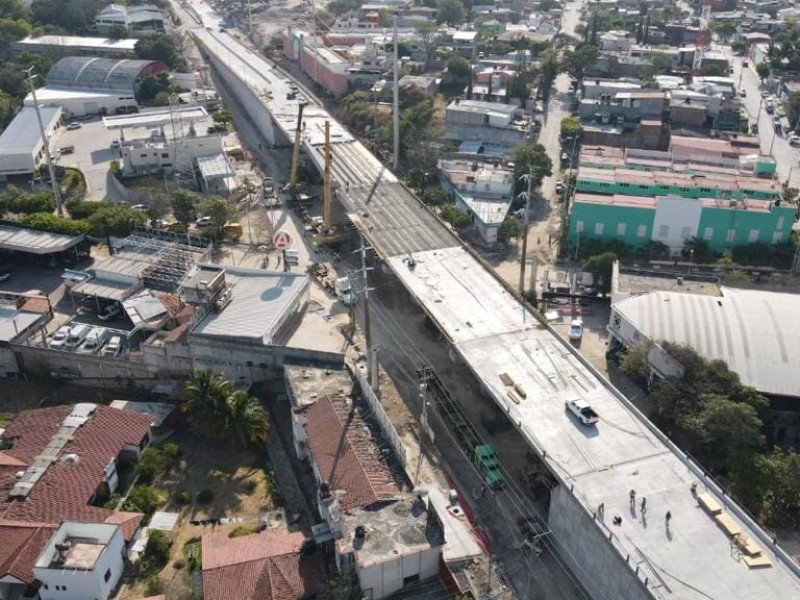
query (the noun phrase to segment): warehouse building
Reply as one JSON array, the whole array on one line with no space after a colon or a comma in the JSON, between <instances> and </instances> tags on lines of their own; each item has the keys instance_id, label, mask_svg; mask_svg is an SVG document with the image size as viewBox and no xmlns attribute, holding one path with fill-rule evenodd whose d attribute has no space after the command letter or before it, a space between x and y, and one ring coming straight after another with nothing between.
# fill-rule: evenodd
<instances>
[{"instance_id":1,"label":"warehouse building","mask_svg":"<svg viewBox=\"0 0 800 600\"><path fill-rule=\"evenodd\" d=\"M17 54L25 52L44 55L54 60L58 60L67 56L85 56L116 58L135 58L135 46L138 40L134 38L120 39L113 39L98 37L88 37L48 35L34 37L30 36L12 43L12 50Z\"/></svg>"},{"instance_id":2,"label":"warehouse building","mask_svg":"<svg viewBox=\"0 0 800 600\"><path fill-rule=\"evenodd\" d=\"M164 22L163 11L153 5L146 4L131 6L115 4L109 4L96 14L94 25L97 31L105 34L114 27L124 27L129 31L139 35L144 35L160 33L164 31Z\"/></svg>"},{"instance_id":3,"label":"warehouse building","mask_svg":"<svg viewBox=\"0 0 800 600\"><path fill-rule=\"evenodd\" d=\"M168 71L166 65L157 61L137 60L71 56L59 60L50 70L46 78L46 86L37 90L36 94L38 103L48 106L59 106L63 108L64 115L68 118L97 114L111 114L133 112L138 110L135 96L138 85L145 77ZM33 106L33 98L30 94L25 101L26 106Z\"/></svg>"},{"instance_id":4,"label":"warehouse building","mask_svg":"<svg viewBox=\"0 0 800 600\"><path fill-rule=\"evenodd\" d=\"M4 178L10 175L29 175L35 172L46 160L44 144L40 131L35 108L31 106L25 106L3 132L0 136L0 177ZM40 109L42 120L47 137L51 142L59 132L62 125L62 109L57 106L45 106Z\"/></svg>"}]
</instances>

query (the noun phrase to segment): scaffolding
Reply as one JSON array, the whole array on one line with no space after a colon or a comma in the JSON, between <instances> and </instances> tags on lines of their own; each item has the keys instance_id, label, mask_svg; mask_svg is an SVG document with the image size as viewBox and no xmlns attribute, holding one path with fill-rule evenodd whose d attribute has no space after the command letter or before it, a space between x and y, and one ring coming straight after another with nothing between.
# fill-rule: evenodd
<instances>
[{"instance_id":1,"label":"scaffolding","mask_svg":"<svg viewBox=\"0 0 800 600\"><path fill-rule=\"evenodd\" d=\"M173 165L175 185L180 189L198 189L198 183L191 154L187 152L186 146L183 113L178 95L173 93L169 97L169 104L170 120L172 131L172 142L174 150L173 157ZM190 124L190 135L192 135L194 125Z\"/></svg>"},{"instance_id":2,"label":"scaffolding","mask_svg":"<svg viewBox=\"0 0 800 600\"><path fill-rule=\"evenodd\" d=\"M198 263L208 258L211 246L209 241L201 238L137 227L125 241L125 246L117 256L134 255L139 259L149 263L142 271L140 277L143 285L147 288L171 293L178 293L184 279L196 269Z\"/></svg>"}]
</instances>

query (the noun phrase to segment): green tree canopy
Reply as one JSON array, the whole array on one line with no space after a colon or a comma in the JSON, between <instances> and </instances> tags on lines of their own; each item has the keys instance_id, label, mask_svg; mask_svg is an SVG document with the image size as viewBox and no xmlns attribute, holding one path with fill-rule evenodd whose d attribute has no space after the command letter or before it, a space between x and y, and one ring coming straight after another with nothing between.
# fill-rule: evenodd
<instances>
[{"instance_id":1,"label":"green tree canopy","mask_svg":"<svg viewBox=\"0 0 800 600\"><path fill-rule=\"evenodd\" d=\"M514 176L516 184L516 193L520 192L527 187L527 183L523 181L523 177L532 174L533 178L532 185L533 189L540 187L544 177L552 176L552 162L544 146L537 142L531 140L512 149L508 154L508 158L514 165Z\"/></svg>"},{"instance_id":2,"label":"green tree canopy","mask_svg":"<svg viewBox=\"0 0 800 600\"><path fill-rule=\"evenodd\" d=\"M452 26L461 24L465 21L466 13L464 6L460 0L437 0L438 16L438 23L446 23Z\"/></svg>"},{"instance_id":3,"label":"green tree canopy","mask_svg":"<svg viewBox=\"0 0 800 600\"><path fill-rule=\"evenodd\" d=\"M612 252L604 252L602 254L591 256L584 265L584 270L593 274L597 281L597 288L607 294L611 286L612 270L613 264L618 258L616 254Z\"/></svg>"},{"instance_id":4,"label":"green tree canopy","mask_svg":"<svg viewBox=\"0 0 800 600\"><path fill-rule=\"evenodd\" d=\"M443 207L440 214L441 218L447 222L456 229L462 229L468 227L471 223L471 218L467 213L463 212L453 205L448 205Z\"/></svg>"},{"instance_id":5,"label":"green tree canopy","mask_svg":"<svg viewBox=\"0 0 800 600\"><path fill-rule=\"evenodd\" d=\"M581 43L573 50L566 53L562 62L562 69L568 73L571 77L582 80L587 70L597 61L599 54L599 50L595 45L588 43Z\"/></svg>"},{"instance_id":6,"label":"green tree canopy","mask_svg":"<svg viewBox=\"0 0 800 600\"><path fill-rule=\"evenodd\" d=\"M136 44L134 49L138 58L146 60L160 61L167 65L171 70L185 70L186 64L182 54L182 45L179 38L175 36L165 35L157 35L140 39Z\"/></svg>"},{"instance_id":7,"label":"green tree canopy","mask_svg":"<svg viewBox=\"0 0 800 600\"><path fill-rule=\"evenodd\" d=\"M143 212L137 211L126 205L104 204L102 208L96 211L87 219L91 234L98 237L105 237L110 253L113 253L110 238L129 236L134 226L143 225L146 221L146 216Z\"/></svg>"},{"instance_id":8,"label":"green tree canopy","mask_svg":"<svg viewBox=\"0 0 800 600\"><path fill-rule=\"evenodd\" d=\"M197 206L200 198L195 194L186 190L178 189L173 192L170 197L170 204L173 216L175 220L183 225L184 229L188 229L189 225L197 218Z\"/></svg>"},{"instance_id":9,"label":"green tree canopy","mask_svg":"<svg viewBox=\"0 0 800 600\"><path fill-rule=\"evenodd\" d=\"M509 215L504 221L498 232L498 238L501 243L508 243L509 240L519 238L524 233L524 225L520 220Z\"/></svg>"}]
</instances>

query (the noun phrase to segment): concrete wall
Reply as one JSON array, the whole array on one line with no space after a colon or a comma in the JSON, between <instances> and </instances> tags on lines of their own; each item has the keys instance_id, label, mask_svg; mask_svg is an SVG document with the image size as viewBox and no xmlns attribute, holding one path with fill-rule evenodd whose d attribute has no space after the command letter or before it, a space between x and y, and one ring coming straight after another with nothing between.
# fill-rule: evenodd
<instances>
[{"instance_id":1,"label":"concrete wall","mask_svg":"<svg viewBox=\"0 0 800 600\"><path fill-rule=\"evenodd\" d=\"M119 387L120 383L117 379L155 379L158 372L144 364L125 359L114 358L21 345L14 345L13 349L19 360L23 372L30 376L48 376L80 380L91 380L93 385L112 387Z\"/></svg>"},{"instance_id":2,"label":"concrete wall","mask_svg":"<svg viewBox=\"0 0 800 600\"><path fill-rule=\"evenodd\" d=\"M405 554L399 555L393 560L381 562L367 566L357 565L357 572L360 585L363 591L364 598L376 600L389 596L402 589L404 578L418 575L421 582L438 574L441 551L439 546Z\"/></svg>"},{"instance_id":3,"label":"concrete wall","mask_svg":"<svg viewBox=\"0 0 800 600\"><path fill-rule=\"evenodd\" d=\"M561 555L568 563L572 570L594 597L621 600L652 600L651 595L614 544L613 534L593 518L564 485L559 485L552 491L549 515L549 525L553 534L550 538L558 547Z\"/></svg>"},{"instance_id":4,"label":"concrete wall","mask_svg":"<svg viewBox=\"0 0 800 600\"><path fill-rule=\"evenodd\" d=\"M204 56L208 56L217 76L222 80L227 87L228 91L234 93L238 102L250 117L249 122L257 129L258 133L272 146L288 144L288 139L277 129L269 112L259 96L248 86L229 70L226 61L233 60L228 56L218 56L202 45L200 37L195 39L201 44Z\"/></svg>"}]
</instances>

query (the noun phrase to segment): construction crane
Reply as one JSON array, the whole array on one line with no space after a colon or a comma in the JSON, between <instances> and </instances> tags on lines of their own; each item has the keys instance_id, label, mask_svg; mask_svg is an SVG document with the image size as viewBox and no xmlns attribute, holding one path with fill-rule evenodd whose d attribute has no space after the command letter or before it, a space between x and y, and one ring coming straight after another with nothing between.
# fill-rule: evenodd
<instances>
[{"instance_id":1,"label":"construction crane","mask_svg":"<svg viewBox=\"0 0 800 600\"><path fill-rule=\"evenodd\" d=\"M296 129L294 143L291 167L291 172L289 184L289 189L293 191L296 189L297 181L297 173L301 144L302 122L303 109L306 104L302 101L298 103L298 116Z\"/></svg>"}]
</instances>

